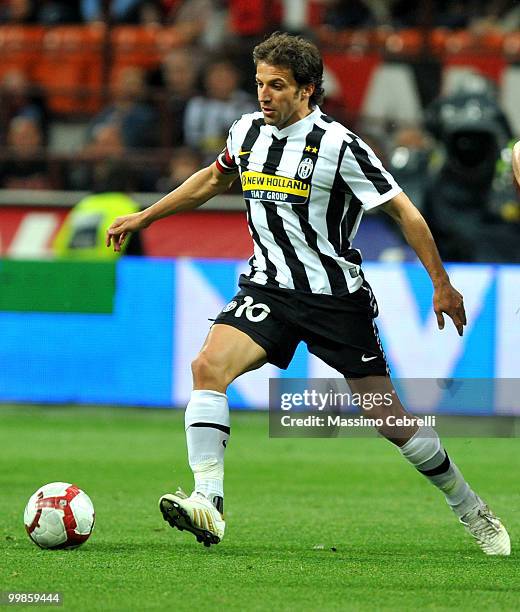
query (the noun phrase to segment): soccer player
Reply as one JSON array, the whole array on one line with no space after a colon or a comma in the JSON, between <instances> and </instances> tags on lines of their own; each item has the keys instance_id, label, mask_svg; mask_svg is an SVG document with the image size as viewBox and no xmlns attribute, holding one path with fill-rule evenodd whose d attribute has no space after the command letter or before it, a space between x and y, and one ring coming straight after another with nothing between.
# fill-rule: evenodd
<instances>
[{"instance_id":1,"label":"soccer player","mask_svg":"<svg viewBox=\"0 0 520 612\"><path fill-rule=\"evenodd\" d=\"M194 491L189 497L181 491L161 497L159 507L170 526L193 533L206 546L220 542L224 536L223 499L224 454L230 433L229 409L225 390L235 378L268 362L286 369L300 340L305 342L311 352L344 375L353 393L392 392L393 388L376 327L377 303L361 269L361 256L351 245L364 211L380 207L396 221L432 279L433 304L440 330L444 328L444 313L450 317L461 337L466 320L462 296L451 284L425 220L371 150L359 137L321 111L323 65L318 49L305 39L277 32L253 49L260 111L240 117L230 129L226 147L212 165L197 172L177 188L145 211L117 218L107 230L107 245L119 250L130 233L144 228L162 217L198 207L217 194L224 192L240 177L254 249L249 275L241 275L239 292L219 314L197 358L192 362L193 390L185 415L188 455L195 481ZM474 492L445 451L434 428L414 425L398 428L384 426L378 431L398 447L403 457L444 493L448 505L487 555L510 555L510 539L503 524ZM397 398L390 407L371 410L373 418L391 414L409 416Z\"/></svg>"}]
</instances>

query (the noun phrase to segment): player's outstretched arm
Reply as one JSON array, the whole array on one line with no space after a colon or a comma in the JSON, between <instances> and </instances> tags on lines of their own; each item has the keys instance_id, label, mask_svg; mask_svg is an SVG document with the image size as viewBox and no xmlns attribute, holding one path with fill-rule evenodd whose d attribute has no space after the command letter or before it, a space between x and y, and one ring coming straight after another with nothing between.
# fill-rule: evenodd
<instances>
[{"instance_id":1,"label":"player's outstretched arm","mask_svg":"<svg viewBox=\"0 0 520 612\"><path fill-rule=\"evenodd\" d=\"M517 141L513 148L512 155L512 166L514 175L517 183L520 188L520 141Z\"/></svg>"},{"instance_id":2,"label":"player's outstretched arm","mask_svg":"<svg viewBox=\"0 0 520 612\"><path fill-rule=\"evenodd\" d=\"M427 271L432 281L434 288L433 304L437 319L439 329L444 329L444 318L443 313L447 314L452 320L460 336L463 336L463 328L466 323L466 317L462 295L452 286L427 223L419 211L404 193L400 193L383 205L382 209L398 223L404 236L419 258Z\"/></svg>"},{"instance_id":3,"label":"player's outstretched arm","mask_svg":"<svg viewBox=\"0 0 520 612\"><path fill-rule=\"evenodd\" d=\"M155 221L167 216L199 207L216 195L226 192L239 174L224 174L219 171L215 163L210 166L202 169L194 174L175 190L169 193L151 206L142 211L116 218L107 230L106 235L106 247L113 245L114 250L119 252L130 233L146 228Z\"/></svg>"}]
</instances>

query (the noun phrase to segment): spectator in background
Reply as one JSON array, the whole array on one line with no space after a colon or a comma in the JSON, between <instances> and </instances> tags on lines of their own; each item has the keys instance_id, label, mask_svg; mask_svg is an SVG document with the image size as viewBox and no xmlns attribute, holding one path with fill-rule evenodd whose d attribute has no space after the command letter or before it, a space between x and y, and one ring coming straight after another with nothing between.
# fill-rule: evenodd
<instances>
[{"instance_id":1,"label":"spectator in background","mask_svg":"<svg viewBox=\"0 0 520 612\"><path fill-rule=\"evenodd\" d=\"M122 157L124 153L124 145L123 138L120 127L115 123L101 124L94 129L91 140L86 146L83 153L86 157L94 159L106 157L115 158Z\"/></svg>"},{"instance_id":2,"label":"spectator in background","mask_svg":"<svg viewBox=\"0 0 520 612\"><path fill-rule=\"evenodd\" d=\"M36 13L32 0L4 0L0 5L0 23L9 24L30 24L36 22Z\"/></svg>"},{"instance_id":3,"label":"spectator in background","mask_svg":"<svg viewBox=\"0 0 520 612\"><path fill-rule=\"evenodd\" d=\"M423 12L428 5L419 3L415 0L390 0L390 25L396 28L413 28L419 26L424 16ZM440 11L441 4L437 2L436 8Z\"/></svg>"},{"instance_id":4,"label":"spectator in background","mask_svg":"<svg viewBox=\"0 0 520 612\"><path fill-rule=\"evenodd\" d=\"M31 84L23 71L18 69L13 69L5 74L0 86L0 144L5 144L7 127L13 118L20 116L30 118L38 122L42 132L42 144L46 144L48 132L48 113L45 99L39 88Z\"/></svg>"},{"instance_id":5,"label":"spectator in background","mask_svg":"<svg viewBox=\"0 0 520 612\"><path fill-rule=\"evenodd\" d=\"M113 97L112 103L94 118L89 128L89 138L100 125L114 124L119 127L125 148L141 148L157 145L157 134L158 118L152 107L144 101L145 95L145 87L144 72L141 68L133 67L126 67L120 71L114 84L112 93Z\"/></svg>"},{"instance_id":6,"label":"spectator in background","mask_svg":"<svg viewBox=\"0 0 520 612\"><path fill-rule=\"evenodd\" d=\"M184 130L185 113L189 100L197 95L197 89L198 65L195 54L188 49L181 48L172 51L164 58L161 70L162 81L164 85L168 115L172 121L167 134L170 146L179 146L185 143Z\"/></svg>"},{"instance_id":7,"label":"spectator in background","mask_svg":"<svg viewBox=\"0 0 520 612\"><path fill-rule=\"evenodd\" d=\"M292 32L298 34L308 33L312 36L313 29L323 23L324 15L326 9L331 4L331 0L280 0L281 18L281 29L285 31Z\"/></svg>"},{"instance_id":8,"label":"spectator in background","mask_svg":"<svg viewBox=\"0 0 520 612\"><path fill-rule=\"evenodd\" d=\"M334 30L339 30L372 26L376 24L376 18L370 6L370 3L362 0L332 0L331 5L326 9L324 20L324 24L330 27Z\"/></svg>"},{"instance_id":9,"label":"spectator in background","mask_svg":"<svg viewBox=\"0 0 520 612\"><path fill-rule=\"evenodd\" d=\"M114 123L99 124L92 132L92 136L90 141L79 154L78 159L73 161L69 167L67 181L67 188L75 190L91 190L94 179L96 164L102 164L109 160L118 160L124 156L124 145L121 131L118 125Z\"/></svg>"},{"instance_id":10,"label":"spectator in background","mask_svg":"<svg viewBox=\"0 0 520 612\"><path fill-rule=\"evenodd\" d=\"M158 24L172 25L178 30L179 38L184 44L199 43L205 46L214 47L218 46L223 40L227 31L227 0L112 0L110 8L110 15L113 22L149 25ZM103 0L81 0L81 12L85 22L104 21Z\"/></svg>"},{"instance_id":11,"label":"spectator in background","mask_svg":"<svg viewBox=\"0 0 520 612\"><path fill-rule=\"evenodd\" d=\"M111 0L110 5L110 15L112 20L117 23L139 23L139 12L144 0ZM81 0L81 14L85 22L104 21L103 0Z\"/></svg>"},{"instance_id":12,"label":"spectator in background","mask_svg":"<svg viewBox=\"0 0 520 612\"><path fill-rule=\"evenodd\" d=\"M127 194L133 188L131 169L122 162L113 160L103 160L96 167L93 183L94 187L94 192L80 201L71 211L60 229L53 243L53 251L58 257L88 260L105 260L115 259L120 255L105 248L105 235L106 229L114 217L133 213L140 210L140 206ZM125 253L133 255L142 255L143 251L139 231L130 237Z\"/></svg>"},{"instance_id":13,"label":"spectator in background","mask_svg":"<svg viewBox=\"0 0 520 612\"><path fill-rule=\"evenodd\" d=\"M210 160L221 151L224 146L229 128L237 117L257 110L257 105L251 96L239 88L240 75L237 69L229 59L217 59L207 66L204 75L204 81L205 95L193 98L187 105L184 124L185 142L191 147L200 150L204 158Z\"/></svg>"},{"instance_id":14,"label":"spectator in background","mask_svg":"<svg viewBox=\"0 0 520 612\"><path fill-rule=\"evenodd\" d=\"M309 6L312 0L281 0L281 28L285 31L299 34L308 31L310 25L308 20Z\"/></svg>"},{"instance_id":15,"label":"spectator in background","mask_svg":"<svg viewBox=\"0 0 520 612\"><path fill-rule=\"evenodd\" d=\"M276 29L280 22L280 15L275 13L274 4L268 0L258 0L254 3L249 0L228 0L230 29L232 34L249 46L258 42L263 38L268 31Z\"/></svg>"},{"instance_id":16,"label":"spectator in background","mask_svg":"<svg viewBox=\"0 0 520 612\"><path fill-rule=\"evenodd\" d=\"M19 116L12 119L8 127L7 140L7 146L8 156L6 160L0 163L0 187L7 189L48 189L52 187L48 171L48 164L44 157L43 142L43 135L38 121L31 117Z\"/></svg>"},{"instance_id":17,"label":"spectator in background","mask_svg":"<svg viewBox=\"0 0 520 612\"><path fill-rule=\"evenodd\" d=\"M43 25L50 26L73 23L81 23L80 0L41 0L36 3L37 7L37 21Z\"/></svg>"},{"instance_id":18,"label":"spectator in background","mask_svg":"<svg viewBox=\"0 0 520 612\"><path fill-rule=\"evenodd\" d=\"M175 189L201 168L201 159L199 154L194 150L187 147L180 147L175 149L170 160L168 171L168 175L158 179L156 186L156 191L166 193Z\"/></svg>"},{"instance_id":19,"label":"spectator in background","mask_svg":"<svg viewBox=\"0 0 520 612\"><path fill-rule=\"evenodd\" d=\"M462 0L445 0L438 3L436 14L433 21L433 25L450 29L459 29L466 28L469 23L471 13L468 5L469 3ZM474 6L475 10L478 7Z\"/></svg>"},{"instance_id":20,"label":"spectator in background","mask_svg":"<svg viewBox=\"0 0 520 612\"><path fill-rule=\"evenodd\" d=\"M197 43L207 48L218 48L224 43L227 33L227 23L228 19L227 2L223 0L185 0L176 3L170 11L166 22L174 26L187 44Z\"/></svg>"},{"instance_id":21,"label":"spectator in background","mask_svg":"<svg viewBox=\"0 0 520 612\"><path fill-rule=\"evenodd\" d=\"M512 32L519 29L520 25L520 7L517 3L513 3L508 0L489 0L480 3L479 11L473 11L468 15L471 15L470 28L475 32L480 33L490 31Z\"/></svg>"}]
</instances>

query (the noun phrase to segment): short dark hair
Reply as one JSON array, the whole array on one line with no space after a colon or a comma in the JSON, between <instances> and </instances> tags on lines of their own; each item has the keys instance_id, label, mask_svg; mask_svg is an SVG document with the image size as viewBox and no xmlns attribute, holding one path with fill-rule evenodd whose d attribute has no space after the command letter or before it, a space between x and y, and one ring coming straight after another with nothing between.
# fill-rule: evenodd
<instances>
[{"instance_id":1,"label":"short dark hair","mask_svg":"<svg viewBox=\"0 0 520 612\"><path fill-rule=\"evenodd\" d=\"M324 95L323 82L323 62L318 48L311 42L302 37L280 32L275 32L253 49L253 58L256 66L261 62L290 69L298 86L312 84L316 87L309 101L312 107L321 103Z\"/></svg>"}]
</instances>

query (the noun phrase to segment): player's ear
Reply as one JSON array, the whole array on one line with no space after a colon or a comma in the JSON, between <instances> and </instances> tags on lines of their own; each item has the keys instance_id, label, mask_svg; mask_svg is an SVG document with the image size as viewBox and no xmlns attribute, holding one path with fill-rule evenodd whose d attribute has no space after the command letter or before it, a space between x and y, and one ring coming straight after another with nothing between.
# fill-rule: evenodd
<instances>
[{"instance_id":1,"label":"player's ear","mask_svg":"<svg viewBox=\"0 0 520 612\"><path fill-rule=\"evenodd\" d=\"M312 96L315 90L315 85L311 83L308 84L303 86L301 92L302 90L302 97L308 99Z\"/></svg>"}]
</instances>

